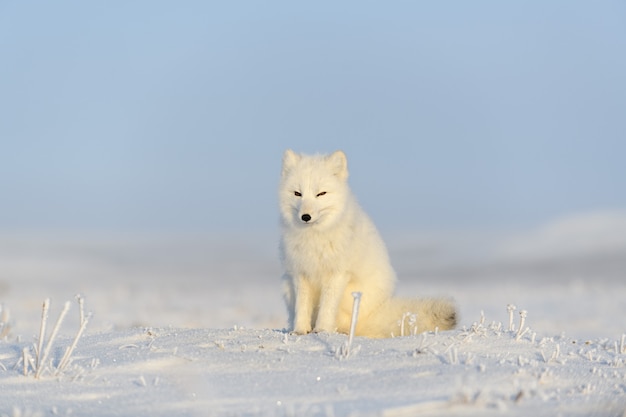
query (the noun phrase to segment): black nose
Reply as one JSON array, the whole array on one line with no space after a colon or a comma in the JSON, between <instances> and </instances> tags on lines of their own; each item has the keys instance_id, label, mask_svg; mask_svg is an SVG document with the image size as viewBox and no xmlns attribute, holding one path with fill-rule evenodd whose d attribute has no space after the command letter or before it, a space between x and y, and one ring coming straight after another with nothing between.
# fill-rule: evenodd
<instances>
[{"instance_id":1,"label":"black nose","mask_svg":"<svg viewBox=\"0 0 626 417\"><path fill-rule=\"evenodd\" d=\"M303 214L301 217L302 221L307 222L309 222L311 220L311 216L308 214Z\"/></svg>"}]
</instances>

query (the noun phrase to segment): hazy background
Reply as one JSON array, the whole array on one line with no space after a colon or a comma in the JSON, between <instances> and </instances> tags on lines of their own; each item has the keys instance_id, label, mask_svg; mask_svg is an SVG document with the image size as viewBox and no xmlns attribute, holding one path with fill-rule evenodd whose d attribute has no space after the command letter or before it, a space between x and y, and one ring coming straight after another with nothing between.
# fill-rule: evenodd
<instances>
[{"instance_id":1,"label":"hazy background","mask_svg":"<svg viewBox=\"0 0 626 417\"><path fill-rule=\"evenodd\" d=\"M533 227L576 213L626 210L626 5L623 1L585 1L515 2L273 2L166 2L0 1L0 232L77 231L225 234L277 235L276 189L283 149L311 152L347 151L355 193L383 232L461 230L517 230Z\"/></svg>"}]
</instances>

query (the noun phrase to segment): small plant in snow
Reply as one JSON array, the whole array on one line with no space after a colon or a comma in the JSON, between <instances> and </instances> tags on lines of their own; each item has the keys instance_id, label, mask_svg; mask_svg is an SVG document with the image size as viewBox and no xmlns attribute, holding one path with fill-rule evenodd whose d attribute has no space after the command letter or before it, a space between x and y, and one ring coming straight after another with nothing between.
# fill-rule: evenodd
<instances>
[{"instance_id":1,"label":"small plant in snow","mask_svg":"<svg viewBox=\"0 0 626 417\"><path fill-rule=\"evenodd\" d=\"M467 342L471 341L473 337L477 336L483 338L491 336L500 337L503 332L504 332L502 323L493 321L489 325L485 325L486 321L484 311L481 311L480 320L472 324L469 329L464 327L457 337L462 342ZM509 309L515 306L509 305Z\"/></svg>"},{"instance_id":2,"label":"small plant in snow","mask_svg":"<svg viewBox=\"0 0 626 417\"><path fill-rule=\"evenodd\" d=\"M521 310L520 313L520 323L518 331L518 336L521 334L524 327L525 319L527 316L527 311L525 310Z\"/></svg>"},{"instance_id":3,"label":"small plant in snow","mask_svg":"<svg viewBox=\"0 0 626 417\"><path fill-rule=\"evenodd\" d=\"M451 348L448 353L449 353L449 363L454 365L459 363L458 358L458 350L455 345L451 345Z\"/></svg>"},{"instance_id":4,"label":"small plant in snow","mask_svg":"<svg viewBox=\"0 0 626 417\"><path fill-rule=\"evenodd\" d=\"M43 341L45 334L47 320L50 300L46 299L44 302L42 312L42 321L40 331L40 337L38 347L36 353L36 361L35 378L38 379L41 375L44 368L44 364L48 357L54 341L62 323L70 307L70 303L66 302L62 311L53 329L47 344L44 349L43 346ZM42 354L42 347L44 352Z\"/></svg>"},{"instance_id":5,"label":"small plant in snow","mask_svg":"<svg viewBox=\"0 0 626 417\"><path fill-rule=\"evenodd\" d=\"M349 357L352 352L352 344L355 331L358 319L359 306L362 293L360 292L353 292L352 295L354 299L353 304L352 312L351 323L348 341L341 346L335 354L340 358L345 358ZM358 351L358 348L354 351L354 352Z\"/></svg>"},{"instance_id":6,"label":"small plant in snow","mask_svg":"<svg viewBox=\"0 0 626 417\"><path fill-rule=\"evenodd\" d=\"M42 309L42 317L38 342L34 347L35 353L35 359L33 360L30 354L30 349L26 348L23 351L23 370L25 377L28 373L30 368L34 369L36 379L40 378L43 372L47 369L46 365L55 340L59 330L70 308L70 302L66 302L44 347L44 344L50 304L50 300L46 299L43 304ZM80 296L76 296L79 306L80 321L79 328L71 345L66 349L64 354L53 373L58 376L68 365L72 354L90 319L90 315L85 316L84 311L84 299Z\"/></svg>"},{"instance_id":7,"label":"small plant in snow","mask_svg":"<svg viewBox=\"0 0 626 417\"><path fill-rule=\"evenodd\" d=\"M413 313L415 314L410 314L408 323L411 330L411 334L414 336L417 335L418 331L417 322L417 313Z\"/></svg>"},{"instance_id":8,"label":"small plant in snow","mask_svg":"<svg viewBox=\"0 0 626 417\"><path fill-rule=\"evenodd\" d=\"M520 313L520 323L517 334L516 335L516 341L519 341L530 329L527 327L524 329L525 320L527 316L527 311L525 310L521 310Z\"/></svg>"},{"instance_id":9,"label":"small plant in snow","mask_svg":"<svg viewBox=\"0 0 626 417\"><path fill-rule=\"evenodd\" d=\"M10 317L9 310L2 304L0 304L0 339L4 339L8 335L10 331L9 318Z\"/></svg>"},{"instance_id":10,"label":"small plant in snow","mask_svg":"<svg viewBox=\"0 0 626 417\"><path fill-rule=\"evenodd\" d=\"M398 326L400 327L400 336L411 335L416 335L418 330L417 327L417 314L409 312L405 312L401 318L398 322ZM405 331L405 321L408 325L408 332Z\"/></svg>"},{"instance_id":11,"label":"small plant in snow","mask_svg":"<svg viewBox=\"0 0 626 417\"><path fill-rule=\"evenodd\" d=\"M77 295L78 305L79 303L80 322L78 331L72 343L66 350L62 358L57 367L55 374L56 375L63 371L65 367L69 364L71 355L73 352L88 323L90 316L85 317L84 310L84 299Z\"/></svg>"},{"instance_id":12,"label":"small plant in snow","mask_svg":"<svg viewBox=\"0 0 626 417\"><path fill-rule=\"evenodd\" d=\"M432 352L434 353L432 348L430 347L434 345L434 343L425 344L427 337L428 334L429 333L425 332L421 334L421 337L419 345L415 350L413 353L414 358L416 355L425 353Z\"/></svg>"},{"instance_id":13,"label":"small plant in snow","mask_svg":"<svg viewBox=\"0 0 626 417\"><path fill-rule=\"evenodd\" d=\"M546 357L546 356L543 350L544 349L540 350L540 354L542 359L545 363L556 362L561 363L559 364L564 364L566 363L566 359L560 358L560 346L558 343L555 345L555 349L550 358ZM589 360L591 360L591 357L589 357Z\"/></svg>"},{"instance_id":14,"label":"small plant in snow","mask_svg":"<svg viewBox=\"0 0 626 417\"><path fill-rule=\"evenodd\" d=\"M32 411L29 409L22 409L16 406L13 406L11 414L4 414L4 413L0 415L2 417L40 417L44 415L43 413L36 411Z\"/></svg>"},{"instance_id":15,"label":"small plant in snow","mask_svg":"<svg viewBox=\"0 0 626 417\"><path fill-rule=\"evenodd\" d=\"M509 314L509 331L513 331L514 330L513 317L513 313L516 309L516 306L512 304L508 304L507 306L507 310Z\"/></svg>"}]
</instances>

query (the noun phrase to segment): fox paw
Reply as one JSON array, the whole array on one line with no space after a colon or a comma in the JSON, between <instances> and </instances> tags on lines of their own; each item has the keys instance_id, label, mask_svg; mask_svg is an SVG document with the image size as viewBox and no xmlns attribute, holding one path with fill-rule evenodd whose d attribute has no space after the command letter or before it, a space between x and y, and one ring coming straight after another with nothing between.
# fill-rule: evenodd
<instances>
[{"instance_id":1,"label":"fox paw","mask_svg":"<svg viewBox=\"0 0 626 417\"><path fill-rule=\"evenodd\" d=\"M311 332L311 331L310 327L308 330L303 328L296 328L291 331L290 330L290 334L295 335L305 335Z\"/></svg>"},{"instance_id":2,"label":"fox paw","mask_svg":"<svg viewBox=\"0 0 626 417\"><path fill-rule=\"evenodd\" d=\"M318 327L317 326L314 330L313 328L313 333L334 333L337 331L334 329L330 329Z\"/></svg>"}]
</instances>

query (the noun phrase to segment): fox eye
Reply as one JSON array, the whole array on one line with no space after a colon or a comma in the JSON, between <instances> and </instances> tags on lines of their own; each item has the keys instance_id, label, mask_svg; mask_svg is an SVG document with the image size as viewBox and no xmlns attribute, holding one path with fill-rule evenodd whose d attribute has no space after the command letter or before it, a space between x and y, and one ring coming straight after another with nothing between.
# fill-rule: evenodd
<instances>
[{"instance_id":1,"label":"fox eye","mask_svg":"<svg viewBox=\"0 0 626 417\"><path fill-rule=\"evenodd\" d=\"M302 195L300 192L296 191L294 191L294 195L298 197L301 197Z\"/></svg>"},{"instance_id":2,"label":"fox eye","mask_svg":"<svg viewBox=\"0 0 626 417\"><path fill-rule=\"evenodd\" d=\"M321 192L316 195L316 197L324 196L327 192L323 191L325 192Z\"/></svg>"}]
</instances>

